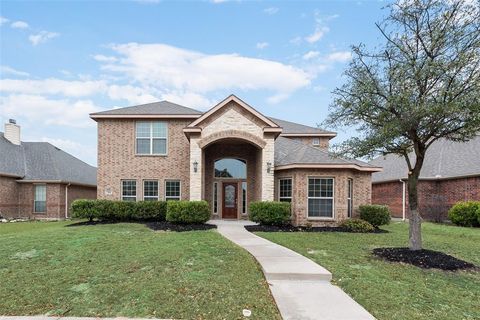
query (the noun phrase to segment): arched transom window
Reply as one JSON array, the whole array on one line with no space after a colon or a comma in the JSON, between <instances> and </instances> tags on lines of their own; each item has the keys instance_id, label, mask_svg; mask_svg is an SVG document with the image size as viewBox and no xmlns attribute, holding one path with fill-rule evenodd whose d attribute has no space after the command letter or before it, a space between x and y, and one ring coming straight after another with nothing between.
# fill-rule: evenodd
<instances>
[{"instance_id":1,"label":"arched transom window","mask_svg":"<svg viewBox=\"0 0 480 320\"><path fill-rule=\"evenodd\" d=\"M229 178L242 179L246 179L246 163L244 160L232 158L224 158L215 161L214 168L215 173L214 174L216 178Z\"/></svg>"}]
</instances>

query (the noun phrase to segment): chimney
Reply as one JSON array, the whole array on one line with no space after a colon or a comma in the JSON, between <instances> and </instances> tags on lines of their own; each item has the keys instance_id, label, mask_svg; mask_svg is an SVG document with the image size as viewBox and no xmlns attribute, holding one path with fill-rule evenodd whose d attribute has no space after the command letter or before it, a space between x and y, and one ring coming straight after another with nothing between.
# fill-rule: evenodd
<instances>
[{"instance_id":1,"label":"chimney","mask_svg":"<svg viewBox=\"0 0 480 320\"><path fill-rule=\"evenodd\" d=\"M16 145L20 145L21 144L20 133L20 126L15 123L17 122L13 119L9 119L8 123L5 123L5 130L4 137L12 143Z\"/></svg>"}]
</instances>

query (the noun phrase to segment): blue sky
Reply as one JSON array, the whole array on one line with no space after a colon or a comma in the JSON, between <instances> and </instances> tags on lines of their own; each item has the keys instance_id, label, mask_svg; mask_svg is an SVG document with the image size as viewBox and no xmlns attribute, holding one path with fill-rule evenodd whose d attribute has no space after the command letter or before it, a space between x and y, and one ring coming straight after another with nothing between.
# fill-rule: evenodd
<instances>
[{"instance_id":1,"label":"blue sky","mask_svg":"<svg viewBox=\"0 0 480 320\"><path fill-rule=\"evenodd\" d=\"M96 124L87 115L92 112L161 100L167 100L205 111L229 94L234 93L266 115L314 126L325 119L332 99L331 91L343 81L342 74L350 59L350 45L361 43L373 47L380 39L374 25L385 13L381 9L386 3L381 1L288 1L218 1L180 2L146 0L117 2L71 1L0 1L0 119L3 123L14 117L22 127L22 139L26 141L48 141L91 164L96 165ZM340 131L334 142L339 142L354 134L353 130Z\"/></svg>"}]
</instances>

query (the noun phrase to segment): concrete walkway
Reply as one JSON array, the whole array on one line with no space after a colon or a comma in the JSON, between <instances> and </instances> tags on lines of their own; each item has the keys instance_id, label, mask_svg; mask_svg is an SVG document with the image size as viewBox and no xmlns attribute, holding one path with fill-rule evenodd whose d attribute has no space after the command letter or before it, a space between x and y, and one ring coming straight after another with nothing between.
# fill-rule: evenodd
<instances>
[{"instance_id":1,"label":"concrete walkway","mask_svg":"<svg viewBox=\"0 0 480 320\"><path fill-rule=\"evenodd\" d=\"M320 320L354 320L375 319L366 310L338 287L330 283L332 276L329 271L307 258L285 247L278 245L247 231L243 226L254 223L247 221L210 220L209 223L218 225L218 232L228 239L245 249L254 256L261 266L283 319L288 320L307 320L311 319Z\"/></svg>"}]
</instances>

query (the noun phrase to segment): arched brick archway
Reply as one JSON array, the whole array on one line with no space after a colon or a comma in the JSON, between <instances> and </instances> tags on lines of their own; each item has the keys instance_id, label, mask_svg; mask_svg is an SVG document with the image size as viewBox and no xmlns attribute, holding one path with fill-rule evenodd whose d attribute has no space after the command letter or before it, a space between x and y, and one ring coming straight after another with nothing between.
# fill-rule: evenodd
<instances>
[{"instance_id":1,"label":"arched brick archway","mask_svg":"<svg viewBox=\"0 0 480 320\"><path fill-rule=\"evenodd\" d=\"M203 138L198 142L198 146L203 149L207 146L220 140L229 139L238 139L247 141L252 144L261 149L265 148L266 142L260 138L248 132L243 131L239 130L226 130L222 131L216 132L208 136Z\"/></svg>"}]
</instances>

